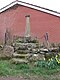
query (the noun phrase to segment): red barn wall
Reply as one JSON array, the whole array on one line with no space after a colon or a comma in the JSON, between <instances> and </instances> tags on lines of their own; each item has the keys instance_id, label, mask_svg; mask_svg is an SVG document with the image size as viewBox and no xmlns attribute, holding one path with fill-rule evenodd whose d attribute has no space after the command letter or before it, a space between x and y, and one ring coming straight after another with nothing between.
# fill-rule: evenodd
<instances>
[{"instance_id":1,"label":"red barn wall","mask_svg":"<svg viewBox=\"0 0 60 80\"><path fill-rule=\"evenodd\" d=\"M43 36L47 31L49 35L49 41L52 42L60 42L60 18L46 13L39 11L26 7L18 5L16 5L11 8L1 13L0 14L0 40L4 39L4 34L7 27L10 29L11 29L12 35L20 35L24 34L25 30L26 21L25 16L25 15L30 14L30 19L31 33L33 36L36 36L41 40L43 40L43 38L41 39L42 35Z\"/></svg>"}]
</instances>

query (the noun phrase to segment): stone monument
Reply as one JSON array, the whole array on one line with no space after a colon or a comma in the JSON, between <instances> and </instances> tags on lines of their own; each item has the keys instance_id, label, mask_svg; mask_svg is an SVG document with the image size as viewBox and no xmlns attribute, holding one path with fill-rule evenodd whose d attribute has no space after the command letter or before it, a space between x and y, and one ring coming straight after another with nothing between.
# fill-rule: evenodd
<instances>
[{"instance_id":1,"label":"stone monument","mask_svg":"<svg viewBox=\"0 0 60 80\"><path fill-rule=\"evenodd\" d=\"M25 37L30 37L30 15L26 15L25 18L26 16L26 22L25 33Z\"/></svg>"}]
</instances>

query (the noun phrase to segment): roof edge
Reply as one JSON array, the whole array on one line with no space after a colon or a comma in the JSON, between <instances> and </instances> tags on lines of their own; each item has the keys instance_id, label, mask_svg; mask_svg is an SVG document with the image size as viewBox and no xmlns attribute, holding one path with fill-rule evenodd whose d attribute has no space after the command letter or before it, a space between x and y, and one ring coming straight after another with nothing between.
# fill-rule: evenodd
<instances>
[{"instance_id":1,"label":"roof edge","mask_svg":"<svg viewBox=\"0 0 60 80\"><path fill-rule=\"evenodd\" d=\"M15 5L16 4L17 4L28 7L34 9L47 13L51 14L55 16L60 17L60 12L55 11L42 7L32 4L21 1L17 0L15 1L14 1L4 7L0 9L0 13L1 13L11 7Z\"/></svg>"},{"instance_id":2,"label":"roof edge","mask_svg":"<svg viewBox=\"0 0 60 80\"><path fill-rule=\"evenodd\" d=\"M18 1L14 1L4 7L0 9L0 13L4 11L13 6L18 3L16 2Z\"/></svg>"}]
</instances>

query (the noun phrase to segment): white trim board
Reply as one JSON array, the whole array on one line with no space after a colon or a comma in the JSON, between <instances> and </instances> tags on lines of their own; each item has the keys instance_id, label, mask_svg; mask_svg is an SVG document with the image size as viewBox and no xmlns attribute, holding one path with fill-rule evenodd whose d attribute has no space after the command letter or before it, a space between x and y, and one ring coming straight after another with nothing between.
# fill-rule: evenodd
<instances>
[{"instance_id":1,"label":"white trim board","mask_svg":"<svg viewBox=\"0 0 60 80\"><path fill-rule=\"evenodd\" d=\"M34 9L47 13L60 17L60 13L55 11L44 8L33 4L31 4L17 0L18 1L14 1L0 9L0 13L2 13L4 11L17 4L28 7Z\"/></svg>"}]
</instances>

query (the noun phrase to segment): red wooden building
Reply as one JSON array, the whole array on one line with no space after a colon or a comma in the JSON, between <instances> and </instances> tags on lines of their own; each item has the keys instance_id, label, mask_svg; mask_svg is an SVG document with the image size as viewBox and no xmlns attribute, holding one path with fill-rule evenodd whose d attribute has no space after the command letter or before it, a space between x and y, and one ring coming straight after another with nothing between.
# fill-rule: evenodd
<instances>
[{"instance_id":1,"label":"red wooden building","mask_svg":"<svg viewBox=\"0 0 60 80\"><path fill-rule=\"evenodd\" d=\"M27 3L20 1L16 0L18 1L15 1L0 9L0 40L2 41L4 38L4 34L6 30L6 28L9 28L11 31L12 35L24 35L26 22L25 16L28 14L30 15L30 20L31 34L33 36L37 36L42 42L43 38L44 35L47 31L49 35L49 41L52 42L60 42L60 16L59 18L60 14L57 12L53 11L43 8L42 7Z\"/></svg>"}]
</instances>

